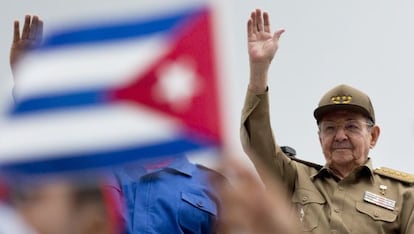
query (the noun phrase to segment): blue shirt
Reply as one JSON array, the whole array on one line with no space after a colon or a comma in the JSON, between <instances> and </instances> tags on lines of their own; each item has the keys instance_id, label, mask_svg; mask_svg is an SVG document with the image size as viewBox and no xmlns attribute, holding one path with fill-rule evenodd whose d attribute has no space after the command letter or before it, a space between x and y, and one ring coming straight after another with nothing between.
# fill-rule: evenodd
<instances>
[{"instance_id":1,"label":"blue shirt","mask_svg":"<svg viewBox=\"0 0 414 234\"><path fill-rule=\"evenodd\" d=\"M218 196L209 184L208 175L215 172L202 166L190 163L185 157L177 157L165 167L150 169L135 165L130 165L115 170L115 175L117 183L111 186L125 201L125 210L123 214L126 224L127 233L141 234L146 233L213 233L217 221L218 203Z\"/></svg>"}]
</instances>

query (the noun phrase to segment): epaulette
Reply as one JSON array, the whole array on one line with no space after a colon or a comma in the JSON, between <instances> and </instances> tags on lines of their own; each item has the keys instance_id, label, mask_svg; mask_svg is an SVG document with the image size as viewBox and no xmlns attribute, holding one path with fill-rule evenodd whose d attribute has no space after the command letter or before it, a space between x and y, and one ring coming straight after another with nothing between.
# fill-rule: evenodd
<instances>
[{"instance_id":1,"label":"epaulette","mask_svg":"<svg viewBox=\"0 0 414 234\"><path fill-rule=\"evenodd\" d=\"M295 161L306 165L314 168L319 171L319 170L323 168L323 166L322 165L311 162L296 158L297 157L288 157L291 159Z\"/></svg>"},{"instance_id":2,"label":"epaulette","mask_svg":"<svg viewBox=\"0 0 414 234\"><path fill-rule=\"evenodd\" d=\"M414 175L412 174L407 173L384 167L381 167L374 170L374 173L387 177L400 181L410 184L414 184Z\"/></svg>"}]
</instances>

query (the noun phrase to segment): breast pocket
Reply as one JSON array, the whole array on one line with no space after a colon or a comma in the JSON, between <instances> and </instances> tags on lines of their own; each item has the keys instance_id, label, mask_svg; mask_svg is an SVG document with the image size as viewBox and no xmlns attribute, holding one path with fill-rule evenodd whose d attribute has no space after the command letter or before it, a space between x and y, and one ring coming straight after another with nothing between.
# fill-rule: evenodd
<instances>
[{"instance_id":1,"label":"breast pocket","mask_svg":"<svg viewBox=\"0 0 414 234\"><path fill-rule=\"evenodd\" d=\"M303 227L303 231L309 232L317 228L319 222L319 218L324 215L323 207L326 202L324 198L319 194L309 190L303 189L297 189L293 195L292 201L296 206L298 210L299 217Z\"/></svg>"},{"instance_id":2,"label":"breast pocket","mask_svg":"<svg viewBox=\"0 0 414 234\"><path fill-rule=\"evenodd\" d=\"M210 233L216 222L217 210L217 205L211 198L206 195L197 194L185 192L181 192L181 203L179 207L179 213L178 217L180 225L184 233Z\"/></svg>"},{"instance_id":3,"label":"breast pocket","mask_svg":"<svg viewBox=\"0 0 414 234\"><path fill-rule=\"evenodd\" d=\"M364 202L357 202L356 204L356 208L359 212L367 215L373 219L375 221L381 221L390 223L395 221L398 215L392 211L375 205Z\"/></svg>"}]
</instances>

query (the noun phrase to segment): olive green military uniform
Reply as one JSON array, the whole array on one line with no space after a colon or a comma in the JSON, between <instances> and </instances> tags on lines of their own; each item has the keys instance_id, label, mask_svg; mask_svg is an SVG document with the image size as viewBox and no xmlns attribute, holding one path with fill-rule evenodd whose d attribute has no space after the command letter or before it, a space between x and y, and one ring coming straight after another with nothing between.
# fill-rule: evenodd
<instances>
[{"instance_id":1,"label":"olive green military uniform","mask_svg":"<svg viewBox=\"0 0 414 234\"><path fill-rule=\"evenodd\" d=\"M299 160L294 160L286 156L275 142L272 133L270 123L268 97L267 93L256 95L248 91L242 114L241 139L244 149L255 165L262 163L269 167L271 173L285 184L293 202L297 208L305 232L325 234L332 233L357 233L362 234L399 233L414 234L414 188L412 184L414 179L411 175L387 169L374 170L370 159L362 166L353 171L349 176L341 180L332 173L329 168Z\"/></svg>"}]
</instances>

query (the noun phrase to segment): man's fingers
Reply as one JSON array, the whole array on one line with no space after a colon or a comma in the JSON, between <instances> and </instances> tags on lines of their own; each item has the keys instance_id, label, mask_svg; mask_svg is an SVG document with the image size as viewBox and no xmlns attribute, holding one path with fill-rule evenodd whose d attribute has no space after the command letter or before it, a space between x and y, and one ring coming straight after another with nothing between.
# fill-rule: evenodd
<instances>
[{"instance_id":1,"label":"man's fingers","mask_svg":"<svg viewBox=\"0 0 414 234\"><path fill-rule=\"evenodd\" d=\"M263 23L262 14L260 9L256 9L256 23L257 29L259 32L263 31Z\"/></svg>"},{"instance_id":2,"label":"man's fingers","mask_svg":"<svg viewBox=\"0 0 414 234\"><path fill-rule=\"evenodd\" d=\"M263 14L263 18L264 22L263 23L264 27L264 31L270 33L270 21L269 16L267 12L264 12Z\"/></svg>"},{"instance_id":3,"label":"man's fingers","mask_svg":"<svg viewBox=\"0 0 414 234\"><path fill-rule=\"evenodd\" d=\"M32 40L36 40L37 36L37 29L39 25L39 18L37 16L33 16L31 22L29 35L29 39Z\"/></svg>"},{"instance_id":4,"label":"man's fingers","mask_svg":"<svg viewBox=\"0 0 414 234\"><path fill-rule=\"evenodd\" d=\"M30 35L29 39L35 41L37 45L39 43L40 43L42 39L43 29L43 21L37 16L33 16L31 25L30 30Z\"/></svg>"},{"instance_id":5,"label":"man's fingers","mask_svg":"<svg viewBox=\"0 0 414 234\"><path fill-rule=\"evenodd\" d=\"M43 21L39 19L37 30L36 35L37 36L36 41L39 43L41 43L43 35Z\"/></svg>"},{"instance_id":6,"label":"man's fingers","mask_svg":"<svg viewBox=\"0 0 414 234\"><path fill-rule=\"evenodd\" d=\"M20 39L20 27L19 22L20 21L16 20L14 22L14 28L13 39L13 43L15 43L19 41Z\"/></svg>"},{"instance_id":7,"label":"man's fingers","mask_svg":"<svg viewBox=\"0 0 414 234\"><path fill-rule=\"evenodd\" d=\"M252 37L253 35L253 24L252 19L249 19L247 22L247 33L248 39Z\"/></svg>"},{"instance_id":8,"label":"man's fingers","mask_svg":"<svg viewBox=\"0 0 414 234\"><path fill-rule=\"evenodd\" d=\"M31 17L30 15L26 15L25 18L23 29L22 35L22 39L29 39L30 33L30 29Z\"/></svg>"},{"instance_id":9,"label":"man's fingers","mask_svg":"<svg viewBox=\"0 0 414 234\"><path fill-rule=\"evenodd\" d=\"M250 18L252 22L252 33L257 33L257 28L256 26L257 22L256 13L254 10L252 13L251 11L251 16Z\"/></svg>"},{"instance_id":10,"label":"man's fingers","mask_svg":"<svg viewBox=\"0 0 414 234\"><path fill-rule=\"evenodd\" d=\"M280 38L280 37L285 31L284 29L280 29L276 31L273 36L273 40L276 42L278 42Z\"/></svg>"}]
</instances>

